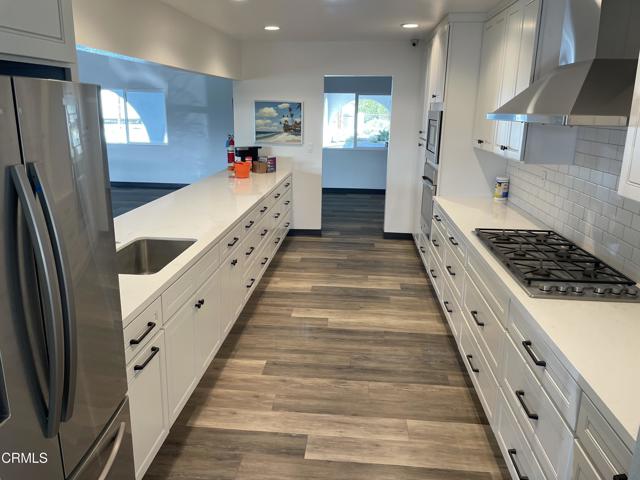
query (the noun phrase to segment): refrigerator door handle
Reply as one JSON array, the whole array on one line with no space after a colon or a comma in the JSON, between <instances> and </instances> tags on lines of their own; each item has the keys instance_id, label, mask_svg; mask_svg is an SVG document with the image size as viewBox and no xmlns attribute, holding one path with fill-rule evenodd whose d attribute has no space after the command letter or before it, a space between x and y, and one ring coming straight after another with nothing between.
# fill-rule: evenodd
<instances>
[{"instance_id":1,"label":"refrigerator door handle","mask_svg":"<svg viewBox=\"0 0 640 480\"><path fill-rule=\"evenodd\" d=\"M77 334L75 312L75 304L70 270L66 252L63 244L62 235L55 218L52 207L53 203L46 179L36 163L27 163L27 169L36 186L36 193L40 200L49 232L54 253L58 276L58 281L61 288L61 295L65 337L64 338L65 379L61 421L65 422L71 419L74 410L77 373Z\"/></svg>"},{"instance_id":2,"label":"refrigerator door handle","mask_svg":"<svg viewBox=\"0 0 640 480\"><path fill-rule=\"evenodd\" d=\"M127 425L126 422L121 422L116 436L114 440L113 446L108 458L97 480L105 480L108 476L119 452L123 440Z\"/></svg>"},{"instance_id":3,"label":"refrigerator door handle","mask_svg":"<svg viewBox=\"0 0 640 480\"><path fill-rule=\"evenodd\" d=\"M60 292L56 270L56 265L44 217L38 209L25 169L22 165L12 165L10 169L11 177L23 210L35 256L40 286L40 290L43 300L43 314L47 348L48 370L48 391L49 395L47 416L45 424L45 437L50 438L56 437L59 431L62 408L64 385L64 333L62 325L62 307L60 301Z\"/></svg>"}]
</instances>

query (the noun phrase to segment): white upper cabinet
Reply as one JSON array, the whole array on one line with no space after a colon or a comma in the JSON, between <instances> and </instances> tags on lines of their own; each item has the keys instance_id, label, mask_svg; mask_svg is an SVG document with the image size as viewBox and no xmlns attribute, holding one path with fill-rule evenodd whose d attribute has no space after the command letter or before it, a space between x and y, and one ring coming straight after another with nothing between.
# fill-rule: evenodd
<instances>
[{"instance_id":1,"label":"white upper cabinet","mask_svg":"<svg viewBox=\"0 0 640 480\"><path fill-rule=\"evenodd\" d=\"M640 202L640 67L637 73L632 106L624 153L624 157L619 184L619 193L623 196Z\"/></svg>"},{"instance_id":2,"label":"white upper cabinet","mask_svg":"<svg viewBox=\"0 0 640 480\"><path fill-rule=\"evenodd\" d=\"M444 96L449 33L449 25L446 24L439 27L432 40L429 61L428 92L427 103L440 103L444 102Z\"/></svg>"},{"instance_id":3,"label":"white upper cabinet","mask_svg":"<svg viewBox=\"0 0 640 480\"><path fill-rule=\"evenodd\" d=\"M71 0L16 0L0 2L0 54L11 55L64 63L75 63L75 43Z\"/></svg>"},{"instance_id":4,"label":"white upper cabinet","mask_svg":"<svg viewBox=\"0 0 640 480\"><path fill-rule=\"evenodd\" d=\"M495 110L498 104L502 80L503 59L504 55L506 12L501 12L486 22L483 33L479 81L476 105L476 116L474 126L474 144L486 150L493 150L496 143L496 123L486 119L486 113Z\"/></svg>"},{"instance_id":5,"label":"white upper cabinet","mask_svg":"<svg viewBox=\"0 0 640 480\"><path fill-rule=\"evenodd\" d=\"M524 124L516 122L497 122L486 119L486 114L496 109L520 93L530 85L534 70L540 13L541 0L520 0L488 21L485 27L481 65L479 91L476 112L476 121L474 143L480 148L517 160L522 159L526 128Z\"/></svg>"}]
</instances>

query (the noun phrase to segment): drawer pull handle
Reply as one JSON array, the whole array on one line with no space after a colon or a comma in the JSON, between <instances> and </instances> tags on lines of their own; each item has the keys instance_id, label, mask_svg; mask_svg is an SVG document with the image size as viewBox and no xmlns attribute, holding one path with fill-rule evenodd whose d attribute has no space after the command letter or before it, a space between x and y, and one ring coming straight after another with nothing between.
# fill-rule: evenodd
<instances>
[{"instance_id":1,"label":"drawer pull handle","mask_svg":"<svg viewBox=\"0 0 640 480\"><path fill-rule=\"evenodd\" d=\"M251 228L254 224L255 223L252 219L246 226L245 224L245 229L247 229Z\"/></svg>"},{"instance_id":2,"label":"drawer pull handle","mask_svg":"<svg viewBox=\"0 0 640 480\"><path fill-rule=\"evenodd\" d=\"M151 352L152 352L148 357L142 364L136 365L134 367L134 371L140 371L144 369L151 361L157 354L160 350L160 348L155 346L151 348Z\"/></svg>"},{"instance_id":3,"label":"drawer pull handle","mask_svg":"<svg viewBox=\"0 0 640 480\"><path fill-rule=\"evenodd\" d=\"M268 209L267 205L266 207L265 205L260 211L260 213L265 213Z\"/></svg>"},{"instance_id":4,"label":"drawer pull handle","mask_svg":"<svg viewBox=\"0 0 640 480\"><path fill-rule=\"evenodd\" d=\"M436 239L432 239L432 243L437 249L440 245L437 241Z\"/></svg>"},{"instance_id":5,"label":"drawer pull handle","mask_svg":"<svg viewBox=\"0 0 640 480\"><path fill-rule=\"evenodd\" d=\"M449 313L453 313L453 310L449 308L450 302L446 301L443 302L446 311Z\"/></svg>"},{"instance_id":6,"label":"drawer pull handle","mask_svg":"<svg viewBox=\"0 0 640 480\"><path fill-rule=\"evenodd\" d=\"M446 268L448 272L451 276L455 276L456 274L456 273L452 271L452 267L450 266L446 266Z\"/></svg>"},{"instance_id":7,"label":"drawer pull handle","mask_svg":"<svg viewBox=\"0 0 640 480\"><path fill-rule=\"evenodd\" d=\"M473 362L472 364L473 355L466 355L467 360L469 365L471 368L472 372L477 373L481 372L480 371L478 368L474 367Z\"/></svg>"},{"instance_id":8,"label":"drawer pull handle","mask_svg":"<svg viewBox=\"0 0 640 480\"><path fill-rule=\"evenodd\" d=\"M231 261L231 265L233 266L237 265L238 261L238 259L234 259Z\"/></svg>"},{"instance_id":9,"label":"drawer pull handle","mask_svg":"<svg viewBox=\"0 0 640 480\"><path fill-rule=\"evenodd\" d=\"M451 236L449 237L449 241L450 241L452 245L457 246L460 244L456 241L455 237Z\"/></svg>"},{"instance_id":10,"label":"drawer pull handle","mask_svg":"<svg viewBox=\"0 0 640 480\"><path fill-rule=\"evenodd\" d=\"M234 237L232 241L233 242L228 243L228 247L232 247L233 246L237 243L239 239L238 237Z\"/></svg>"},{"instance_id":11,"label":"drawer pull handle","mask_svg":"<svg viewBox=\"0 0 640 480\"><path fill-rule=\"evenodd\" d=\"M148 322L147 325L147 329L143 332L141 336L135 339L131 339L130 341L130 345L137 345L141 343L149 334L156 326L156 323L152 322Z\"/></svg>"},{"instance_id":12,"label":"drawer pull handle","mask_svg":"<svg viewBox=\"0 0 640 480\"><path fill-rule=\"evenodd\" d=\"M528 418L534 420L538 420L539 418L538 414L534 413L531 412L526 404L524 400L525 392L521 390L516 390L515 393L518 399L518 400L526 414Z\"/></svg>"},{"instance_id":13,"label":"drawer pull handle","mask_svg":"<svg viewBox=\"0 0 640 480\"><path fill-rule=\"evenodd\" d=\"M628 480L628 476L625 474L617 474L612 477L612 480Z\"/></svg>"},{"instance_id":14,"label":"drawer pull handle","mask_svg":"<svg viewBox=\"0 0 640 480\"><path fill-rule=\"evenodd\" d=\"M290 226L290 222L288 222L284 225L286 229L287 228Z\"/></svg>"},{"instance_id":15,"label":"drawer pull handle","mask_svg":"<svg viewBox=\"0 0 640 480\"><path fill-rule=\"evenodd\" d=\"M522 342L522 344L528 354L535 364L536 365L542 367L546 367L546 361L538 359L538 358L535 354L532 349L532 342L529 340L527 340Z\"/></svg>"},{"instance_id":16,"label":"drawer pull handle","mask_svg":"<svg viewBox=\"0 0 640 480\"><path fill-rule=\"evenodd\" d=\"M424 247L422 246L419 247L420 250L423 254L427 252L426 251Z\"/></svg>"},{"instance_id":17,"label":"drawer pull handle","mask_svg":"<svg viewBox=\"0 0 640 480\"><path fill-rule=\"evenodd\" d=\"M292 202L289 201L286 201L285 200L284 205L288 205Z\"/></svg>"},{"instance_id":18,"label":"drawer pull handle","mask_svg":"<svg viewBox=\"0 0 640 480\"><path fill-rule=\"evenodd\" d=\"M274 242L274 244L278 244L280 242L281 238L279 237L278 236Z\"/></svg>"},{"instance_id":19,"label":"drawer pull handle","mask_svg":"<svg viewBox=\"0 0 640 480\"><path fill-rule=\"evenodd\" d=\"M268 261L269 259L268 257L264 257L263 262L262 260L261 265L265 265Z\"/></svg>"},{"instance_id":20,"label":"drawer pull handle","mask_svg":"<svg viewBox=\"0 0 640 480\"><path fill-rule=\"evenodd\" d=\"M279 193L275 195L274 198L276 199L280 198L281 194Z\"/></svg>"},{"instance_id":21,"label":"drawer pull handle","mask_svg":"<svg viewBox=\"0 0 640 480\"><path fill-rule=\"evenodd\" d=\"M289 187L291 184L290 183L286 183L285 186L285 188Z\"/></svg>"},{"instance_id":22,"label":"drawer pull handle","mask_svg":"<svg viewBox=\"0 0 640 480\"><path fill-rule=\"evenodd\" d=\"M280 214L279 212L275 214L274 217L275 218L277 219L278 218L281 216L281 212Z\"/></svg>"},{"instance_id":23,"label":"drawer pull handle","mask_svg":"<svg viewBox=\"0 0 640 480\"><path fill-rule=\"evenodd\" d=\"M442 218L438 215L434 215L433 217L437 222L441 222L442 220Z\"/></svg>"},{"instance_id":24,"label":"drawer pull handle","mask_svg":"<svg viewBox=\"0 0 640 480\"><path fill-rule=\"evenodd\" d=\"M256 279L252 278L249 283L249 284L245 286L249 289L254 285L255 281L255 280Z\"/></svg>"},{"instance_id":25,"label":"drawer pull handle","mask_svg":"<svg viewBox=\"0 0 640 480\"><path fill-rule=\"evenodd\" d=\"M261 234L260 233L261 237L263 237L268 233L268 229L264 229L262 233Z\"/></svg>"},{"instance_id":26,"label":"drawer pull handle","mask_svg":"<svg viewBox=\"0 0 640 480\"><path fill-rule=\"evenodd\" d=\"M433 278L436 279L439 277L435 274L435 270L434 269L430 269L430 273Z\"/></svg>"},{"instance_id":27,"label":"drawer pull handle","mask_svg":"<svg viewBox=\"0 0 640 480\"><path fill-rule=\"evenodd\" d=\"M250 247L248 251L244 254L247 256L250 256L253 252L255 249L255 247Z\"/></svg>"},{"instance_id":28,"label":"drawer pull handle","mask_svg":"<svg viewBox=\"0 0 640 480\"><path fill-rule=\"evenodd\" d=\"M485 327L485 323L478 320L478 311L472 310L470 313L474 320L476 324L477 325L481 327Z\"/></svg>"},{"instance_id":29,"label":"drawer pull handle","mask_svg":"<svg viewBox=\"0 0 640 480\"><path fill-rule=\"evenodd\" d=\"M529 477L521 474L519 467L516 462L515 458L517 454L517 453L516 449L509 449L508 452L510 459L515 470L518 478L518 480L529 480Z\"/></svg>"},{"instance_id":30,"label":"drawer pull handle","mask_svg":"<svg viewBox=\"0 0 640 480\"><path fill-rule=\"evenodd\" d=\"M205 300L203 299L201 299L197 301L197 303L193 306L196 308L201 309L204 304L205 304Z\"/></svg>"}]
</instances>

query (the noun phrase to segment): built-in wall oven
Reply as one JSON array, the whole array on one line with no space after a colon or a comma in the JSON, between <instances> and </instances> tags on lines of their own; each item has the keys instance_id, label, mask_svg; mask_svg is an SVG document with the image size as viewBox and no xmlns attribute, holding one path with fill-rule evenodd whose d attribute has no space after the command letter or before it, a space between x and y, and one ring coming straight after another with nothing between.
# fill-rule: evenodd
<instances>
[{"instance_id":1,"label":"built-in wall oven","mask_svg":"<svg viewBox=\"0 0 640 480\"><path fill-rule=\"evenodd\" d=\"M429 162L425 162L424 170L422 178L422 193L421 216L421 229L423 234L430 240L431 226L431 220L433 212L433 198L435 197L437 189L437 167Z\"/></svg>"},{"instance_id":2,"label":"built-in wall oven","mask_svg":"<svg viewBox=\"0 0 640 480\"><path fill-rule=\"evenodd\" d=\"M427 118L426 143L426 161L434 165L439 165L439 155L441 132L443 114L443 110L429 110Z\"/></svg>"}]
</instances>

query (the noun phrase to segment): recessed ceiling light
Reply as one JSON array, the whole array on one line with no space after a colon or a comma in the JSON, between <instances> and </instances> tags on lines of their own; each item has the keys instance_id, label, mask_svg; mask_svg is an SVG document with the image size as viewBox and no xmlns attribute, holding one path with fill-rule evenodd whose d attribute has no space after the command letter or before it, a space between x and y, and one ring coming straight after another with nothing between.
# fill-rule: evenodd
<instances>
[{"instance_id":1,"label":"recessed ceiling light","mask_svg":"<svg viewBox=\"0 0 640 480\"><path fill-rule=\"evenodd\" d=\"M401 25L401 26L406 29L414 29L419 27L420 26L416 23L405 23Z\"/></svg>"},{"instance_id":2,"label":"recessed ceiling light","mask_svg":"<svg viewBox=\"0 0 640 480\"><path fill-rule=\"evenodd\" d=\"M280 30L280 27L276 25L268 25L264 27L265 30L270 31L276 31Z\"/></svg>"}]
</instances>

